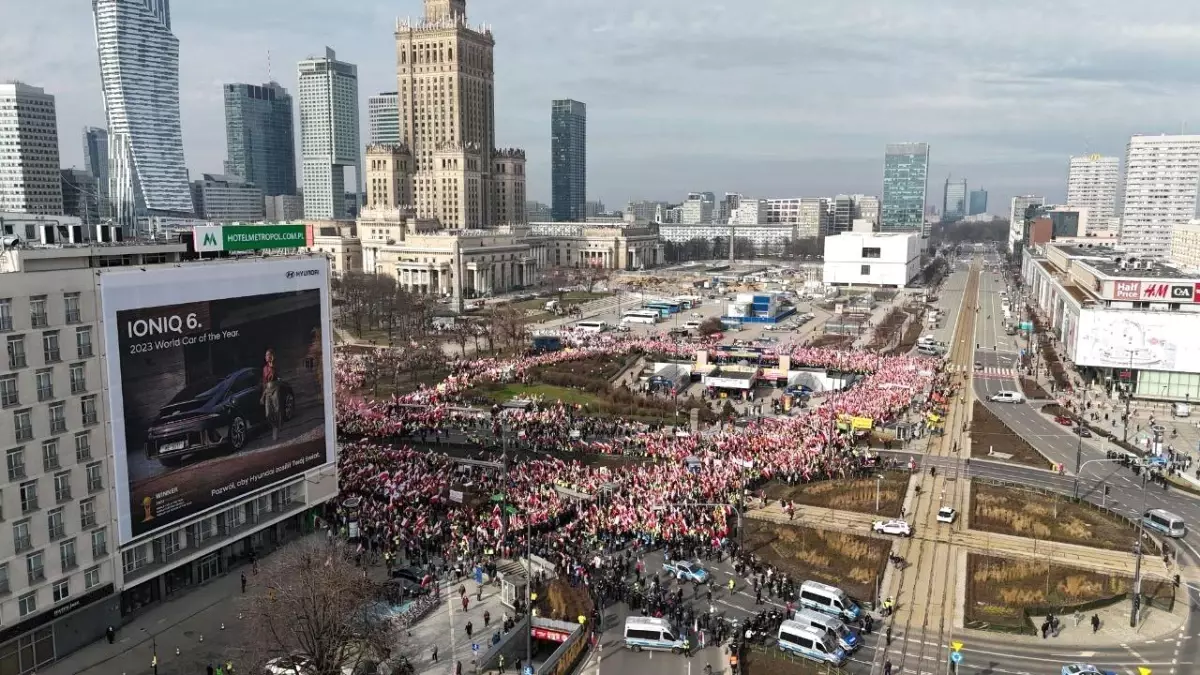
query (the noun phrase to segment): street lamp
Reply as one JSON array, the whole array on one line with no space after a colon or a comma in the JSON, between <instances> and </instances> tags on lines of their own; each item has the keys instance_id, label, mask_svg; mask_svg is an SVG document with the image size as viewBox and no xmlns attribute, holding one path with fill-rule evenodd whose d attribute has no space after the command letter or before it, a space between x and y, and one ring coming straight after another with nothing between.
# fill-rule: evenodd
<instances>
[{"instance_id":1,"label":"street lamp","mask_svg":"<svg viewBox=\"0 0 1200 675\"><path fill-rule=\"evenodd\" d=\"M1073 497L1077 500L1079 496L1078 490L1080 477L1082 472L1082 468L1089 464L1103 462L1118 462L1122 460L1119 458L1108 458L1088 460L1080 465L1077 458L1076 468L1074 480Z\"/></svg>"},{"instance_id":2,"label":"street lamp","mask_svg":"<svg viewBox=\"0 0 1200 675\"><path fill-rule=\"evenodd\" d=\"M150 632L145 628L141 628L140 630L148 635L152 643L152 663L151 661L153 675L158 675L158 663L156 641L156 635Z\"/></svg>"},{"instance_id":3,"label":"street lamp","mask_svg":"<svg viewBox=\"0 0 1200 675\"><path fill-rule=\"evenodd\" d=\"M1137 537L1134 547L1135 562L1133 602L1131 608L1130 627L1136 629L1141 599L1141 578L1142 544L1144 533L1144 523L1143 519L1148 503L1148 493L1147 486L1149 474L1148 466L1142 470L1143 507L1137 520L1138 524Z\"/></svg>"}]
</instances>

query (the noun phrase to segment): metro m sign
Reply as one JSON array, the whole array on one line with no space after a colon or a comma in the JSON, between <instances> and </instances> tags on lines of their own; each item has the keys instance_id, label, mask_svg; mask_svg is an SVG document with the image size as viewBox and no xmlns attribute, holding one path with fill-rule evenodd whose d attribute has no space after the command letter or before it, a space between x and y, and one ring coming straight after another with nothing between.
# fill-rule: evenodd
<instances>
[{"instance_id":1,"label":"metro m sign","mask_svg":"<svg viewBox=\"0 0 1200 675\"><path fill-rule=\"evenodd\" d=\"M1137 281L1116 281L1114 284L1114 300L1139 300L1141 297L1141 283Z\"/></svg>"},{"instance_id":2,"label":"metro m sign","mask_svg":"<svg viewBox=\"0 0 1200 675\"><path fill-rule=\"evenodd\" d=\"M1141 298L1144 300L1155 299L1165 299L1170 297L1170 285L1163 283L1144 283L1142 286Z\"/></svg>"}]
</instances>

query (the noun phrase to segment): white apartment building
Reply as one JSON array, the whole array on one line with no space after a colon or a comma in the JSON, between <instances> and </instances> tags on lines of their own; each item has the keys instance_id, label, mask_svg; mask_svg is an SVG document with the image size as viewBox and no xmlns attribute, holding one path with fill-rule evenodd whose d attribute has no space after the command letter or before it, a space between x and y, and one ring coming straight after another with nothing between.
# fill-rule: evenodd
<instances>
[{"instance_id":1,"label":"white apartment building","mask_svg":"<svg viewBox=\"0 0 1200 675\"><path fill-rule=\"evenodd\" d=\"M258 222L264 220L265 203L262 191L259 187L238 177L215 174L204 174L202 180L193 181L191 188L197 216L207 221L217 223Z\"/></svg>"},{"instance_id":2,"label":"white apartment building","mask_svg":"<svg viewBox=\"0 0 1200 675\"><path fill-rule=\"evenodd\" d=\"M788 198L784 199L767 199L767 224L783 223L796 225L796 238L816 238L823 232L828 231L831 220L827 198ZM876 217L878 214L878 201L876 200Z\"/></svg>"},{"instance_id":3,"label":"white apartment building","mask_svg":"<svg viewBox=\"0 0 1200 675\"><path fill-rule=\"evenodd\" d=\"M731 212L730 223L736 225L757 225L767 223L767 216L769 209L767 200L741 197L736 208Z\"/></svg>"},{"instance_id":4,"label":"white apartment building","mask_svg":"<svg viewBox=\"0 0 1200 675\"><path fill-rule=\"evenodd\" d=\"M689 193L688 198L680 205L680 223L687 225L704 224L713 223L715 200L713 193L706 192L704 193Z\"/></svg>"},{"instance_id":5,"label":"white apartment building","mask_svg":"<svg viewBox=\"0 0 1200 675\"><path fill-rule=\"evenodd\" d=\"M1193 220L1186 224L1175 226L1172 231L1170 252L1169 257L1170 263L1185 271L1192 273L1200 273L1200 220Z\"/></svg>"},{"instance_id":6,"label":"white apartment building","mask_svg":"<svg viewBox=\"0 0 1200 675\"><path fill-rule=\"evenodd\" d=\"M1009 250L1014 251L1016 245L1022 241L1025 214L1028 207L1034 205L1041 206L1045 205L1045 197L1031 195L1024 195L1011 198L1010 215Z\"/></svg>"},{"instance_id":7,"label":"white apartment building","mask_svg":"<svg viewBox=\"0 0 1200 675\"><path fill-rule=\"evenodd\" d=\"M1083 156L1072 156L1069 161L1069 168L1066 204L1072 207L1087 208L1093 230L1106 229L1116 229L1117 223L1116 201L1120 180L1120 158L1091 154Z\"/></svg>"},{"instance_id":8,"label":"white apartment building","mask_svg":"<svg viewBox=\"0 0 1200 675\"><path fill-rule=\"evenodd\" d=\"M766 254L773 253L781 253L787 242L796 238L797 225L786 223L762 223L745 225L733 224L702 224L696 225L674 224L660 224L658 230L661 241L681 244L696 239L714 240L718 238L728 242L731 235L736 239L744 239L749 241L756 251Z\"/></svg>"},{"instance_id":9,"label":"white apartment building","mask_svg":"<svg viewBox=\"0 0 1200 675\"><path fill-rule=\"evenodd\" d=\"M368 98L368 134L367 145L397 145L401 144L398 92L384 92Z\"/></svg>"},{"instance_id":10,"label":"white apartment building","mask_svg":"<svg viewBox=\"0 0 1200 675\"><path fill-rule=\"evenodd\" d=\"M302 514L311 506L336 496L335 476L298 475L295 480L221 503L219 513L208 512L180 519L122 547L118 511L131 509L128 501L121 503L110 424L123 410L112 410L106 360L121 350L106 348L98 279L111 269L174 270L181 265L255 265L259 262L185 263L186 246L180 243L114 242L72 245L25 244L0 250L0 340L6 347L0 362L0 451L4 451L7 482L0 489L0 658L4 672L16 675L42 671L48 664L104 636L106 626L118 627L145 606L165 600L231 570L229 565L254 547L260 550L302 527ZM128 461L147 461L132 449ZM105 236L95 232L96 239L113 239L111 227Z\"/></svg>"},{"instance_id":11,"label":"white apartment building","mask_svg":"<svg viewBox=\"0 0 1200 675\"><path fill-rule=\"evenodd\" d=\"M1198 192L1200 188L1200 135L1161 135L1157 136L1132 136L1127 147L1124 201L1119 238L1122 247L1133 255L1164 258L1170 253L1172 229L1196 218Z\"/></svg>"},{"instance_id":12,"label":"white apartment building","mask_svg":"<svg viewBox=\"0 0 1200 675\"><path fill-rule=\"evenodd\" d=\"M324 57L313 57L299 62L298 70L304 210L304 217L314 219L346 219L345 167L356 167L356 176L362 177L362 147L359 140L359 120L357 66L337 60L335 51L326 47Z\"/></svg>"},{"instance_id":13,"label":"white apartment building","mask_svg":"<svg viewBox=\"0 0 1200 675\"><path fill-rule=\"evenodd\" d=\"M63 215L62 179L60 168L56 118L55 99L41 88L19 83L0 83L0 211L16 211L44 215Z\"/></svg>"}]
</instances>

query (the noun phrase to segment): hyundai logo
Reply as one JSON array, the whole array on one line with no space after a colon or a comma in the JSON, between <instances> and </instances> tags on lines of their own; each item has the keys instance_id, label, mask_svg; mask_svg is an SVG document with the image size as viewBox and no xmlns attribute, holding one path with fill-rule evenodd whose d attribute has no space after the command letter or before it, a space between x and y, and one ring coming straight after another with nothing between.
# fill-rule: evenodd
<instances>
[{"instance_id":1,"label":"hyundai logo","mask_svg":"<svg viewBox=\"0 0 1200 675\"><path fill-rule=\"evenodd\" d=\"M321 274L319 269L308 269L310 270L288 271L285 276L289 279L301 277L314 276Z\"/></svg>"}]
</instances>

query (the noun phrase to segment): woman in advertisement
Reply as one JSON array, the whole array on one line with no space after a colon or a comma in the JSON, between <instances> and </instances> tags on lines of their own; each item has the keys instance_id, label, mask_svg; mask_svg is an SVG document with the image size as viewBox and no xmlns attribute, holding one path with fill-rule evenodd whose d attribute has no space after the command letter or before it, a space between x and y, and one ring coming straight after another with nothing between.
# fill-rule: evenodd
<instances>
[{"instance_id":1,"label":"woman in advertisement","mask_svg":"<svg viewBox=\"0 0 1200 675\"><path fill-rule=\"evenodd\" d=\"M272 440L278 440L278 433L281 421L280 417L279 392L275 362L275 355L272 348L268 348L265 354L265 361L262 371L262 393L260 402L264 407L264 415L271 427L272 433Z\"/></svg>"}]
</instances>

